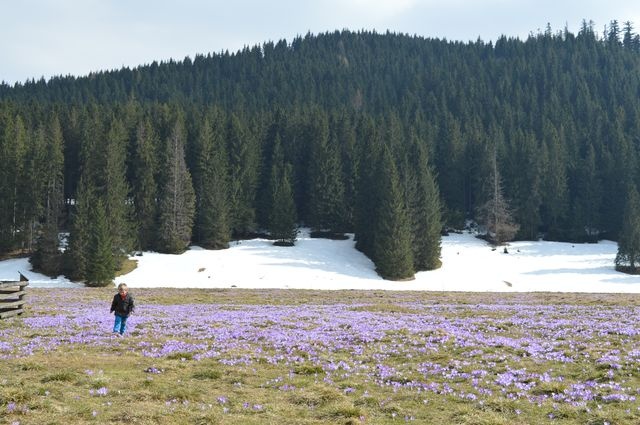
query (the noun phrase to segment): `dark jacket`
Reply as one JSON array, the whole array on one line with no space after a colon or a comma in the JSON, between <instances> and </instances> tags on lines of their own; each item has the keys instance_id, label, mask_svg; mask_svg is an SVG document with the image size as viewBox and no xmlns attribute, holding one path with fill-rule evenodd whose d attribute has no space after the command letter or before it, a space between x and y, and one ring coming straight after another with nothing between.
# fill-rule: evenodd
<instances>
[{"instance_id":1,"label":"dark jacket","mask_svg":"<svg viewBox=\"0 0 640 425\"><path fill-rule=\"evenodd\" d=\"M124 301L119 293L114 296L111 306L110 312L114 312L120 316L126 317L133 312L135 307L134 304L134 299L128 292Z\"/></svg>"}]
</instances>

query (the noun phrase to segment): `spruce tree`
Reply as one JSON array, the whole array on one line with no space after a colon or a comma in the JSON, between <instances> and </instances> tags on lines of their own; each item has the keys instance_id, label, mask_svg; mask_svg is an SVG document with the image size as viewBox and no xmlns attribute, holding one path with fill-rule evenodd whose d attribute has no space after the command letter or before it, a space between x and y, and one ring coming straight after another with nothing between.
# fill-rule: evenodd
<instances>
[{"instance_id":1,"label":"spruce tree","mask_svg":"<svg viewBox=\"0 0 640 425\"><path fill-rule=\"evenodd\" d=\"M133 197L135 209L135 221L137 225L137 240L136 247L140 250L150 250L154 245L154 230L157 225L157 184L156 180L157 158L155 154L156 136L149 120L147 118L139 124L136 132L133 174Z\"/></svg>"},{"instance_id":2,"label":"spruce tree","mask_svg":"<svg viewBox=\"0 0 640 425\"><path fill-rule=\"evenodd\" d=\"M227 155L224 143L223 122L221 117L214 115L212 120L206 118L201 127L197 143L196 164L196 172L194 176L196 196L196 221L194 233L197 242L204 247L214 249L223 249L228 247L231 232L230 227L229 199L228 192Z\"/></svg>"},{"instance_id":3,"label":"spruce tree","mask_svg":"<svg viewBox=\"0 0 640 425\"><path fill-rule=\"evenodd\" d=\"M332 234L341 233L345 230L344 218L346 209L345 205L343 177L335 132L328 139L322 130L320 135L316 138L315 143L311 148L313 152L311 156L312 160L309 167L309 183L307 187L309 194L308 223L313 232L328 232Z\"/></svg>"},{"instance_id":4,"label":"spruce tree","mask_svg":"<svg viewBox=\"0 0 640 425\"><path fill-rule=\"evenodd\" d=\"M29 145L25 156L24 179L20 184L21 187L18 199L17 217L16 222L20 224L17 228L21 234L18 238L22 249L32 253L38 233L39 223L44 211L44 197L46 173L46 151L47 137L44 125L39 125L37 128L29 132Z\"/></svg>"},{"instance_id":5,"label":"spruce tree","mask_svg":"<svg viewBox=\"0 0 640 425\"><path fill-rule=\"evenodd\" d=\"M186 249L191 239L195 210L195 196L190 173L186 167L184 146L185 140L182 120L180 117L176 122L172 132L166 144L163 185L160 191L159 216L159 222L157 239L159 252L180 253Z\"/></svg>"},{"instance_id":6,"label":"spruce tree","mask_svg":"<svg viewBox=\"0 0 640 425\"><path fill-rule=\"evenodd\" d=\"M105 208L103 202L99 199L91 208L91 231L89 235L89 241L87 249L86 266L86 277L85 282L87 286L106 286L112 283L115 277L116 263L112 249L112 242Z\"/></svg>"},{"instance_id":7,"label":"spruce tree","mask_svg":"<svg viewBox=\"0 0 640 425\"><path fill-rule=\"evenodd\" d=\"M596 242L602 229L600 214L602 203L601 195L602 193L602 186L597 171L596 155L593 146L590 144L587 149L586 156L577 163L574 175L573 191L574 195L572 200L571 213L572 220L571 238L577 242Z\"/></svg>"},{"instance_id":8,"label":"spruce tree","mask_svg":"<svg viewBox=\"0 0 640 425\"><path fill-rule=\"evenodd\" d=\"M622 226L622 228L618 242L618 251L615 260L616 271L617 270L633 274L640 274L640 197L635 187L632 187L627 193L627 199Z\"/></svg>"},{"instance_id":9,"label":"spruce tree","mask_svg":"<svg viewBox=\"0 0 640 425\"><path fill-rule=\"evenodd\" d=\"M540 214L542 179L541 161L537 154L538 150L537 144L532 134L519 134L514 143L513 150L509 156L509 166L511 171L509 180L514 208L514 219L519 225L518 238L529 240L536 240L540 231L541 219Z\"/></svg>"},{"instance_id":10,"label":"spruce tree","mask_svg":"<svg viewBox=\"0 0 640 425\"><path fill-rule=\"evenodd\" d=\"M291 180L291 164L273 164L271 185L272 195L272 200L271 213L269 219L269 231L272 238L276 240L274 244L282 246L293 246L296 240L298 231L296 221L296 208L293 193L293 188Z\"/></svg>"},{"instance_id":11,"label":"spruce tree","mask_svg":"<svg viewBox=\"0 0 640 425\"><path fill-rule=\"evenodd\" d=\"M413 146L412 165L415 175L415 190L414 197L408 199L412 228L412 240L414 267L415 271L432 270L440 267L442 220L442 214L439 193L432 170L429 165L425 145L419 141L415 141Z\"/></svg>"},{"instance_id":12,"label":"spruce tree","mask_svg":"<svg viewBox=\"0 0 640 425\"><path fill-rule=\"evenodd\" d=\"M227 128L227 147L229 158L228 164L229 172L229 199L232 233L236 236L241 237L246 236L255 230L256 224L256 217L255 204L260 154L257 142L237 115L231 114L228 119Z\"/></svg>"},{"instance_id":13,"label":"spruce tree","mask_svg":"<svg viewBox=\"0 0 640 425\"><path fill-rule=\"evenodd\" d=\"M366 116L361 118L357 131L357 135L359 142L358 156L361 158L356 181L356 206L354 210L355 234L356 248L373 260L374 254L375 227L371 225L375 222L381 204L377 188L378 182L378 165L380 161L381 142L372 119Z\"/></svg>"},{"instance_id":14,"label":"spruce tree","mask_svg":"<svg viewBox=\"0 0 640 425\"><path fill-rule=\"evenodd\" d=\"M276 240L275 244L286 246L292 246L295 242L297 234L297 219L296 208L293 193L293 188L291 180L291 166L285 162L284 156L279 135L276 135L271 157L271 167L267 187L269 203L267 217L268 217L267 228L272 238Z\"/></svg>"},{"instance_id":15,"label":"spruce tree","mask_svg":"<svg viewBox=\"0 0 640 425\"><path fill-rule=\"evenodd\" d=\"M50 276L57 276L61 268L61 254L59 248L59 223L63 205L64 175L63 171L64 167L63 144L62 132L58 119L55 115L50 121L46 139L45 156L47 160L44 166L43 174L44 192L42 225L37 238L35 251L31 258L34 269Z\"/></svg>"},{"instance_id":16,"label":"spruce tree","mask_svg":"<svg viewBox=\"0 0 640 425\"><path fill-rule=\"evenodd\" d=\"M566 227L567 215L569 205L568 194L568 182L566 170L567 166L565 151L561 142L561 138L557 131L548 124L545 128L547 139L542 151L543 169L544 167L542 186L543 206L542 210L545 222L547 223L547 234L546 238L550 240L561 240L566 238L567 231Z\"/></svg>"},{"instance_id":17,"label":"spruce tree","mask_svg":"<svg viewBox=\"0 0 640 425\"><path fill-rule=\"evenodd\" d=\"M133 248L135 240L132 223L133 217L132 205L129 201L130 188L126 178L126 161L127 133L122 123L114 118L107 133L104 160L104 168L98 180L106 216L112 246L112 250L116 264L121 264L127 257Z\"/></svg>"},{"instance_id":18,"label":"spruce tree","mask_svg":"<svg viewBox=\"0 0 640 425\"><path fill-rule=\"evenodd\" d=\"M445 212L445 219L447 224L455 228L463 228L465 215L464 206L465 192L463 175L464 165L462 133L459 120L450 114L447 114L439 136L440 140L436 147L435 165L437 170L438 180L438 184L447 208Z\"/></svg>"},{"instance_id":19,"label":"spruce tree","mask_svg":"<svg viewBox=\"0 0 640 425\"><path fill-rule=\"evenodd\" d=\"M83 173L77 186L71 219L72 221L68 247L64 254L64 266L65 274L75 280L84 280L87 275L88 259L87 259L89 248L91 243L92 209L92 205L96 202L96 198L93 187L86 181L88 180Z\"/></svg>"},{"instance_id":20,"label":"spruce tree","mask_svg":"<svg viewBox=\"0 0 640 425\"><path fill-rule=\"evenodd\" d=\"M412 240L410 223L396 167L389 149L385 146L379 165L377 188L380 202L375 220L374 249L374 255L373 259L378 273L385 279L392 280L401 280L413 278L414 274L411 241Z\"/></svg>"},{"instance_id":21,"label":"spruce tree","mask_svg":"<svg viewBox=\"0 0 640 425\"><path fill-rule=\"evenodd\" d=\"M341 149L341 154L342 172L344 184L344 210L342 220L345 226L347 232L353 232L355 227L354 207L355 209L357 189L356 189L358 174L360 166L360 159L357 154L356 138L355 129L349 117L345 114L341 114L337 125L337 144Z\"/></svg>"},{"instance_id":22,"label":"spruce tree","mask_svg":"<svg viewBox=\"0 0 640 425\"><path fill-rule=\"evenodd\" d=\"M23 216L19 213L26 207L24 200L28 192L25 192L25 158L27 146L27 131L20 115L14 117L8 114L4 119L4 130L0 135L0 161L3 165L0 169L0 210L0 253L11 251L15 247L20 235L24 233L24 223L19 219Z\"/></svg>"}]
</instances>

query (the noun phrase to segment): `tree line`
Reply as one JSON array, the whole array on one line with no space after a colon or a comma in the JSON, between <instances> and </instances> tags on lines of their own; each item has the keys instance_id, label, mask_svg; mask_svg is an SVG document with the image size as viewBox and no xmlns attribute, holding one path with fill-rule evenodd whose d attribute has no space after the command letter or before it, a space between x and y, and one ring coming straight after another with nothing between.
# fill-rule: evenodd
<instances>
[{"instance_id":1,"label":"tree line","mask_svg":"<svg viewBox=\"0 0 640 425\"><path fill-rule=\"evenodd\" d=\"M281 244L295 243L297 225L306 224L317 234L335 238L347 232L355 233L357 247L372 259L383 278L403 279L439 266L441 229L462 227L466 219L482 219L499 240L498 218L501 213L511 237L585 242L621 235L629 195L638 185L638 141L640 114L639 38L630 22L621 26L614 20L600 36L587 21L578 33L546 31L523 40L503 36L496 41L463 43L398 34L344 31L314 35L227 52L115 71L0 86L0 198L0 251L7 254L17 249L32 253L33 265L50 274L61 272L94 285L105 283L133 250L183 251L190 242L214 249L226 248L230 240L265 233ZM64 255L57 250L60 229L70 232Z\"/></svg>"}]
</instances>

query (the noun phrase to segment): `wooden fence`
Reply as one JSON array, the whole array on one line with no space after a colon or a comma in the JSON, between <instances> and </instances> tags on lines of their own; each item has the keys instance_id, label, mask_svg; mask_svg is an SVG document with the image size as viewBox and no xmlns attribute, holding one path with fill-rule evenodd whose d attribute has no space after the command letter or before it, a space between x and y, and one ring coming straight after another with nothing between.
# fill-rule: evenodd
<instances>
[{"instance_id":1,"label":"wooden fence","mask_svg":"<svg viewBox=\"0 0 640 425\"><path fill-rule=\"evenodd\" d=\"M20 281L0 281L0 319L18 315L24 312L23 306L26 302L27 287L29 283L27 278L20 273Z\"/></svg>"}]
</instances>

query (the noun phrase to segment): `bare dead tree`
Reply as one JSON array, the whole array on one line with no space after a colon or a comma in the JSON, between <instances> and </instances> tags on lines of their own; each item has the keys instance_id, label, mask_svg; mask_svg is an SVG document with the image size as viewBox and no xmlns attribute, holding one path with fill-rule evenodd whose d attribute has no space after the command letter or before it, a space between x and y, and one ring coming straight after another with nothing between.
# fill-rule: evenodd
<instances>
[{"instance_id":1,"label":"bare dead tree","mask_svg":"<svg viewBox=\"0 0 640 425\"><path fill-rule=\"evenodd\" d=\"M489 198L478 210L479 222L486 227L488 240L495 245L500 245L507 241L512 240L519 229L519 225L514 222L513 215L508 202L504 197L501 178L497 165L497 154L494 147L491 173L489 184L491 189L489 192Z\"/></svg>"}]
</instances>

